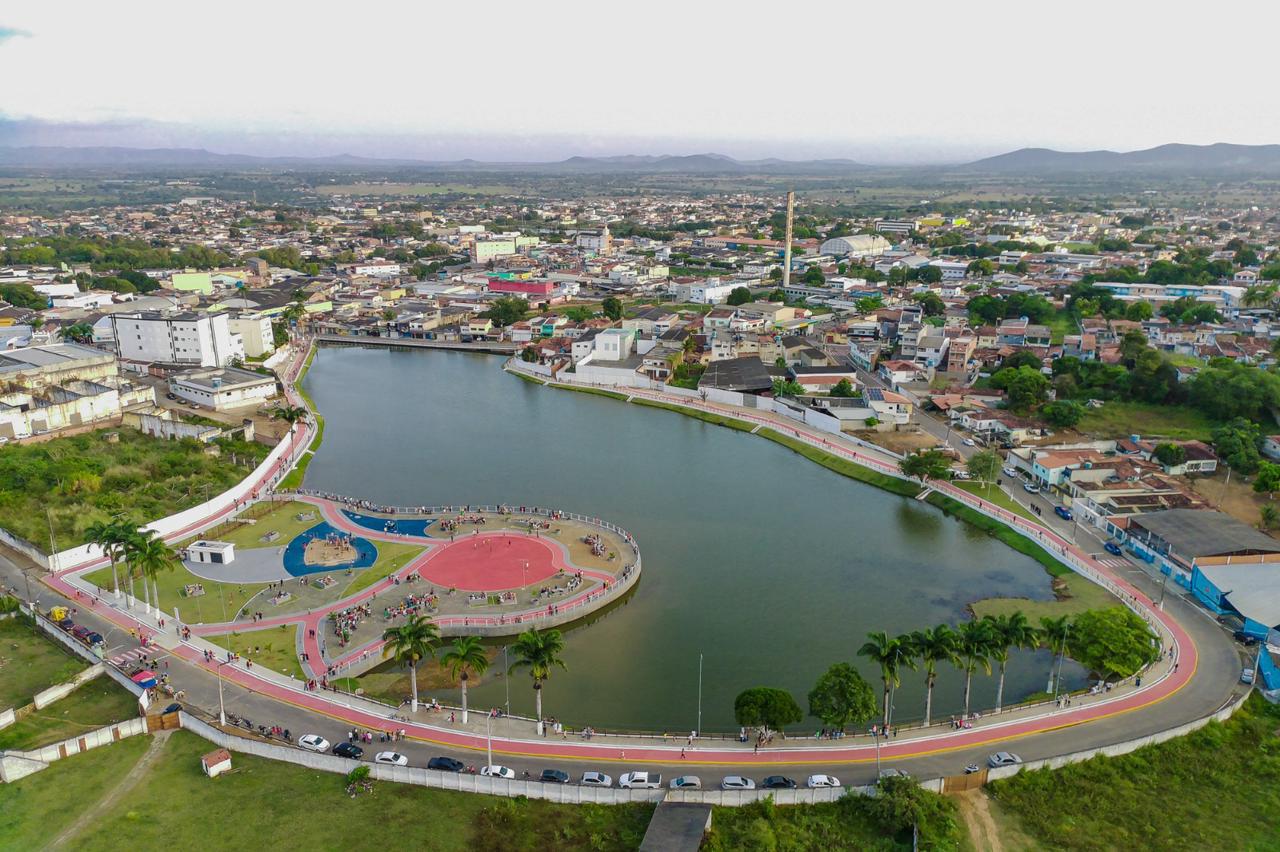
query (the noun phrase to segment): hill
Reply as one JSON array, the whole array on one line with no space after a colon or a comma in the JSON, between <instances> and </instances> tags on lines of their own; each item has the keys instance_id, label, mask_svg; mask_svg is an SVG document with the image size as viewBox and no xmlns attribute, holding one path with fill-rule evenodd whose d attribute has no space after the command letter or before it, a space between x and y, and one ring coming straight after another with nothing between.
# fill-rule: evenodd
<instances>
[{"instance_id":1,"label":"hill","mask_svg":"<svg viewBox=\"0 0 1280 852\"><path fill-rule=\"evenodd\" d=\"M1176 173L1280 173L1280 145L1241 145L1225 143L1206 145L1191 145L1174 143L1137 151L1119 152L1106 150L1066 152L1043 148L1026 148L972 162L960 168L965 171L1028 174L1047 174L1069 172L1120 172L1124 171Z\"/></svg>"}]
</instances>

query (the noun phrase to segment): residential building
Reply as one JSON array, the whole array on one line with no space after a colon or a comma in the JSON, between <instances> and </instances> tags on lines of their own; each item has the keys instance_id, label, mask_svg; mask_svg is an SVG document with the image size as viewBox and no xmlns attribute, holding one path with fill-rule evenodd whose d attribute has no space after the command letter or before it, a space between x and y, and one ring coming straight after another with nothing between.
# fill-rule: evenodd
<instances>
[{"instance_id":1,"label":"residential building","mask_svg":"<svg viewBox=\"0 0 1280 852\"><path fill-rule=\"evenodd\" d=\"M235 358L243 358L245 354L242 342L230 329L229 316L224 313L206 314L190 312L165 313L145 312L111 314L111 318L117 351L121 358L140 362L209 367L227 366Z\"/></svg>"},{"instance_id":2,"label":"residential building","mask_svg":"<svg viewBox=\"0 0 1280 852\"><path fill-rule=\"evenodd\" d=\"M252 358L261 358L275 351L274 332L271 317L261 312L246 312L231 315L228 320L228 327L233 334L240 337L245 356Z\"/></svg>"},{"instance_id":3,"label":"residential building","mask_svg":"<svg viewBox=\"0 0 1280 852\"><path fill-rule=\"evenodd\" d=\"M183 400L218 411L258 405L277 394L277 383L274 375L267 375L230 367L185 371L169 377L169 390Z\"/></svg>"}]
</instances>

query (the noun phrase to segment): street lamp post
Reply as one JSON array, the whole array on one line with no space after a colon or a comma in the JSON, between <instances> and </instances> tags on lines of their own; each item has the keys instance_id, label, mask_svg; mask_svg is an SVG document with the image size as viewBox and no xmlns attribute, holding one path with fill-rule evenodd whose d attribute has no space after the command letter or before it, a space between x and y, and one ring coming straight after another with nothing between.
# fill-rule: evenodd
<instances>
[{"instance_id":1,"label":"street lamp post","mask_svg":"<svg viewBox=\"0 0 1280 852\"><path fill-rule=\"evenodd\" d=\"M698 683L698 698L697 721L697 726L696 731L700 736L701 730L702 693L703 653L700 653L699 658Z\"/></svg>"},{"instance_id":2,"label":"street lamp post","mask_svg":"<svg viewBox=\"0 0 1280 852\"><path fill-rule=\"evenodd\" d=\"M510 715L510 699L509 684L508 645L504 645L503 651L504 657L504 667L503 672L505 691L506 695L505 700L505 704L506 714L509 719Z\"/></svg>"},{"instance_id":3,"label":"street lamp post","mask_svg":"<svg viewBox=\"0 0 1280 852\"><path fill-rule=\"evenodd\" d=\"M221 674L221 667L228 664L232 661L230 660L216 662L216 675L218 682L219 712L219 721L222 726L226 726L226 721L223 690L223 678Z\"/></svg>"},{"instance_id":4,"label":"street lamp post","mask_svg":"<svg viewBox=\"0 0 1280 852\"><path fill-rule=\"evenodd\" d=\"M493 766L492 753L491 726L492 714L486 714L486 728L487 750L487 766Z\"/></svg>"}]
</instances>

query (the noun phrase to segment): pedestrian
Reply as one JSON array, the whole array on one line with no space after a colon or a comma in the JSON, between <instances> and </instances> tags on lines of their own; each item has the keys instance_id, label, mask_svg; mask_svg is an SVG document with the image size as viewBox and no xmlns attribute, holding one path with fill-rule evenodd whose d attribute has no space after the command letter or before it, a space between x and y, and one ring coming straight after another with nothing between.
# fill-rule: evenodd
<instances>
[{"instance_id":1,"label":"pedestrian","mask_svg":"<svg viewBox=\"0 0 1280 852\"><path fill-rule=\"evenodd\" d=\"M686 751L684 747L682 747L681 751L680 756L681 760L686 759Z\"/></svg>"}]
</instances>

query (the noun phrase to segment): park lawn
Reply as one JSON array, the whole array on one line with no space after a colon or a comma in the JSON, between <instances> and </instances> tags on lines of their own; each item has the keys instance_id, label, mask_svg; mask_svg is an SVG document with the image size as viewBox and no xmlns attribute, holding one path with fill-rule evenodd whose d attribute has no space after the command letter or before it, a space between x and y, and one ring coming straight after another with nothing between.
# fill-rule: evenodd
<instances>
[{"instance_id":1,"label":"park lawn","mask_svg":"<svg viewBox=\"0 0 1280 852\"><path fill-rule=\"evenodd\" d=\"M156 578L161 609L171 616L176 606L183 619L192 623L219 622L234 619L237 612L252 598L268 586L260 584L221 583L196 576L176 561L172 571L161 571ZM112 587L112 568L108 566L83 575L84 579L110 594ZM187 597L183 592L185 585L201 583L207 592L203 596ZM136 606L141 612L143 607L143 592L141 580L135 579ZM122 565L119 571L122 594L128 590ZM219 600L220 592L224 597L224 601Z\"/></svg>"},{"instance_id":2,"label":"park lawn","mask_svg":"<svg viewBox=\"0 0 1280 852\"><path fill-rule=\"evenodd\" d=\"M343 776L233 752L233 771L211 781L201 773L199 757L214 746L186 731L171 734L159 759L148 768L137 789L143 791L96 820L72 840L72 848L85 852L118 850L124 837L134 849L242 850L262 847L266 838L284 839L282 849L407 849L458 850L495 849L634 850L639 846L654 806L559 805L537 800L514 800L376 781L373 794L347 795ZM55 786L46 784L28 805L71 811L94 796L69 799ZM27 813L33 817L40 812L33 806Z\"/></svg>"},{"instance_id":3,"label":"park lawn","mask_svg":"<svg viewBox=\"0 0 1280 852\"><path fill-rule=\"evenodd\" d=\"M1075 615L1087 610L1102 609L1116 605L1119 601L1110 592L1076 573L1055 578L1058 599L1046 601L1035 601L1022 598L990 598L974 602L970 607L976 617L1008 615L1014 612L1022 612L1033 625L1037 625L1042 617L1056 618L1067 615Z\"/></svg>"},{"instance_id":4,"label":"park lawn","mask_svg":"<svg viewBox=\"0 0 1280 852\"><path fill-rule=\"evenodd\" d=\"M1023 506L1018 503L998 486L993 483L987 484L974 480L953 480L951 484L988 502L1033 521L1038 522L1037 518Z\"/></svg>"},{"instance_id":5,"label":"park lawn","mask_svg":"<svg viewBox=\"0 0 1280 852\"><path fill-rule=\"evenodd\" d=\"M58 550L86 543L85 528L120 514L141 525L194 506L240 482L270 451L263 444L218 440L221 456L206 455L206 446L193 440L171 441L147 436L132 428L118 426L40 443L7 446L0 457L0 525L43 548L50 544L50 526ZM107 434L119 435L116 444L104 440ZM248 466L231 463L233 454Z\"/></svg>"},{"instance_id":6,"label":"park lawn","mask_svg":"<svg viewBox=\"0 0 1280 852\"><path fill-rule=\"evenodd\" d=\"M297 655L296 644L298 625L280 625L275 627L242 632L234 631L228 634L206 637L219 646L249 659L256 665L286 675L291 675L301 680L306 677Z\"/></svg>"},{"instance_id":7,"label":"park lawn","mask_svg":"<svg viewBox=\"0 0 1280 852\"><path fill-rule=\"evenodd\" d=\"M27 750L68 739L110 724L127 720L138 715L138 699L105 674L82 685L65 697L42 709L34 711L8 727L0 730L0 750L12 749Z\"/></svg>"},{"instance_id":8,"label":"park lawn","mask_svg":"<svg viewBox=\"0 0 1280 852\"><path fill-rule=\"evenodd\" d=\"M14 783L0 785L0 849L21 850L41 849L72 823L83 810L99 799L135 765L151 743L148 736L135 736L130 738L55 762L46 769Z\"/></svg>"},{"instance_id":9,"label":"park lawn","mask_svg":"<svg viewBox=\"0 0 1280 852\"><path fill-rule=\"evenodd\" d=\"M555 383L553 381L550 386L582 393L596 395L624 401L627 399L627 395L597 388L585 387L575 385Z\"/></svg>"},{"instance_id":10,"label":"park lawn","mask_svg":"<svg viewBox=\"0 0 1280 852\"><path fill-rule=\"evenodd\" d=\"M1199 440L1207 442L1212 440L1211 433L1219 424L1216 420L1189 406L1163 405L1138 402L1108 401L1098 408L1089 408L1076 427L1078 431L1097 438L1120 438L1135 434L1145 437L1163 437L1178 440Z\"/></svg>"},{"instance_id":11,"label":"park lawn","mask_svg":"<svg viewBox=\"0 0 1280 852\"><path fill-rule=\"evenodd\" d=\"M72 655L42 633L36 633L30 620L21 616L0 620L0 710L22 707L31 702L35 694L51 686L68 681L88 666L86 662Z\"/></svg>"},{"instance_id":12,"label":"park lawn","mask_svg":"<svg viewBox=\"0 0 1280 852\"><path fill-rule=\"evenodd\" d=\"M787 447L802 456L844 476L873 485L902 496L915 497L919 492L920 488L915 482L880 473L841 457L830 454L801 441L782 434L770 428L765 427L760 429L756 434Z\"/></svg>"},{"instance_id":13,"label":"park lawn","mask_svg":"<svg viewBox=\"0 0 1280 852\"><path fill-rule=\"evenodd\" d=\"M987 787L1002 809L1017 818L1023 831L1053 850L1086 850L1275 849L1280 832L1280 786L1274 782L1280 772L1280 709L1255 695L1228 721L1210 724L1192 734L1113 758L1101 757L1055 770L1025 771Z\"/></svg>"},{"instance_id":14,"label":"park lawn","mask_svg":"<svg viewBox=\"0 0 1280 852\"><path fill-rule=\"evenodd\" d=\"M654 408L664 409L688 416L716 425L723 426L741 431L749 432L755 428L753 424L725 415L713 413L668 403L655 401L635 396L631 401L636 404Z\"/></svg>"},{"instance_id":15,"label":"park lawn","mask_svg":"<svg viewBox=\"0 0 1280 852\"><path fill-rule=\"evenodd\" d=\"M295 537L323 521L319 508L307 503L291 501L274 506L272 510L252 523L245 524L232 532L203 537L214 537L218 540L233 543L237 549L272 548L284 547ZM277 540L269 543L262 540L263 536L272 531L280 533ZM309 520L297 520L299 513L312 515Z\"/></svg>"},{"instance_id":16,"label":"park lawn","mask_svg":"<svg viewBox=\"0 0 1280 852\"><path fill-rule=\"evenodd\" d=\"M425 549L413 544L390 542L374 542L379 555L374 564L368 568L358 571L351 582L342 593L342 598L373 585L406 565Z\"/></svg>"}]
</instances>

